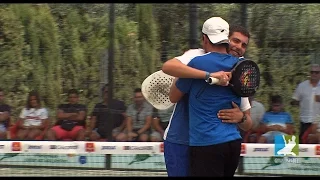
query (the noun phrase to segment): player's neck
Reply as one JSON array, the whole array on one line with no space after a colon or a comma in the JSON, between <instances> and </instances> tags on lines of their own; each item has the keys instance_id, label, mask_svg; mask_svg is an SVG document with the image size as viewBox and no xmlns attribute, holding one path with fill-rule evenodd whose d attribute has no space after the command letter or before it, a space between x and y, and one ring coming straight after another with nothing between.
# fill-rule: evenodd
<instances>
[{"instance_id":1,"label":"player's neck","mask_svg":"<svg viewBox=\"0 0 320 180\"><path fill-rule=\"evenodd\" d=\"M221 46L210 46L209 48L208 46L207 52L215 52L223 54L227 54L227 51L225 47Z\"/></svg>"}]
</instances>

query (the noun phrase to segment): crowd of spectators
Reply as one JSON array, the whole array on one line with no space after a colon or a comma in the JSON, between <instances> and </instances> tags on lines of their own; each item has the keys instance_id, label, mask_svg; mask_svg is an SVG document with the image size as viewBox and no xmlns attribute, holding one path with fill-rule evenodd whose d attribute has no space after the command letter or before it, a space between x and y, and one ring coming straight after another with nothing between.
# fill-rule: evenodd
<instances>
[{"instance_id":1,"label":"crowd of spectators","mask_svg":"<svg viewBox=\"0 0 320 180\"><path fill-rule=\"evenodd\" d=\"M133 89L133 103L126 107L124 102L116 99L108 100L108 84L101 88L102 100L93 107L92 113L88 114L87 106L79 103L79 97L80 95L76 89L70 89L68 93L67 103L58 105L56 113L55 122L51 125L51 120L48 115L48 110L41 105L41 98L36 91L31 91L28 95L25 106L17 119L13 124L11 121L11 107L5 103L5 92L0 88L0 139L31 140L56 140L101 141L147 141L158 142L163 141L163 137L165 130L169 123L174 107L164 110L158 110L152 107L144 98L140 88ZM274 137L277 135L292 135L299 134L299 143L309 143L316 144L320 143L320 66L312 63L310 71L310 78L300 83L296 88L292 97L291 106L299 106L299 132L295 131L294 121L291 115L284 106L283 97L279 95L274 95L270 97L267 111L265 105L258 101L253 97L249 97L251 108L250 110L253 123L252 128L246 132L242 132L244 142L249 143L274 143Z\"/></svg>"}]
</instances>

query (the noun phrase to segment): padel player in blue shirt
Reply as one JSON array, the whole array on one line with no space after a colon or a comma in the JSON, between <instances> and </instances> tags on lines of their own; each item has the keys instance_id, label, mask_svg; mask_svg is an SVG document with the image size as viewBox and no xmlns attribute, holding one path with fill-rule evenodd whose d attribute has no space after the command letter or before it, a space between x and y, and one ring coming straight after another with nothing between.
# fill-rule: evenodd
<instances>
[{"instance_id":1,"label":"padel player in blue shirt","mask_svg":"<svg viewBox=\"0 0 320 180\"><path fill-rule=\"evenodd\" d=\"M238 165L240 154L242 140L236 124L232 123L223 123L217 116L220 109L229 109L233 107L232 102L240 107L241 98L236 95L229 86L209 85L204 80L198 79L191 79L181 78L176 81L176 86L172 86L170 94L170 100L177 103L186 93L189 98L189 138L190 154L189 158L190 164L189 170L191 176L233 176ZM188 66L201 70L209 72L230 72L232 68L240 59L227 54L227 44L228 40L229 26L227 22L220 18L219 22L207 27L212 33L203 32L204 36L203 40L205 44L209 44L206 54L193 58L188 64Z\"/></svg>"}]
</instances>

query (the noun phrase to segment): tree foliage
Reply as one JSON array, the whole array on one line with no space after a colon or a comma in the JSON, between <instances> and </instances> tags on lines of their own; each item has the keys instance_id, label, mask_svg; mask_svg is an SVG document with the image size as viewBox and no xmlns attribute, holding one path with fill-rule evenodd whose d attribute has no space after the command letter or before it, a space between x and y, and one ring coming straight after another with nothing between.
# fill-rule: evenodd
<instances>
[{"instance_id":1,"label":"tree foliage","mask_svg":"<svg viewBox=\"0 0 320 180\"><path fill-rule=\"evenodd\" d=\"M0 6L0 64L1 72L0 85L7 93L7 101L14 108L13 115L17 116L22 108L26 103L26 96L30 90L35 89L39 91L43 100L43 105L49 108L52 117L58 104L65 101L65 92L72 87L81 90L81 102L87 105L91 111L94 104L99 101L100 85L106 82L106 77L101 75L107 71L108 43L109 4L7 4ZM225 19L231 24L240 24L244 19L251 36L246 56L258 63L261 70L261 86L256 97L268 107L268 99L270 95L277 94L284 96L287 110L293 113L297 118L297 109L289 107L289 102L297 84L307 78L309 65L317 61L319 50L320 19L318 18L319 4L247 4L245 12L241 12L241 4L198 4L198 20L199 38L202 24L210 16L220 16ZM189 4L133 4L116 4L114 65L114 69L110 70L114 75L114 97L125 101L127 105L131 103L133 89L139 87L144 79L150 74L160 69L162 62L181 54L189 48Z\"/></svg>"}]
</instances>

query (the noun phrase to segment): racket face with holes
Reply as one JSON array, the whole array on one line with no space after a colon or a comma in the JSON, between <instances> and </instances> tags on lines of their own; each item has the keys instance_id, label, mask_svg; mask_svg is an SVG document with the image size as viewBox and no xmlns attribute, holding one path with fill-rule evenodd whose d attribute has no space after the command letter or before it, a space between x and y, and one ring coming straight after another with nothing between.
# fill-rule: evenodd
<instances>
[{"instance_id":1,"label":"racket face with holes","mask_svg":"<svg viewBox=\"0 0 320 180\"><path fill-rule=\"evenodd\" d=\"M230 84L232 84L233 91L239 96L244 97L248 97L254 95L258 89L258 88L260 84L260 71L258 66L254 61L250 60L242 60L237 63L233 69L232 73L232 77L230 81Z\"/></svg>"},{"instance_id":2,"label":"racket face with holes","mask_svg":"<svg viewBox=\"0 0 320 180\"><path fill-rule=\"evenodd\" d=\"M146 100L157 109L162 110L167 109L174 105L169 99L169 91L175 77L166 74L162 71L161 70L152 74L146 78L143 82L141 87L142 93Z\"/></svg>"}]
</instances>

